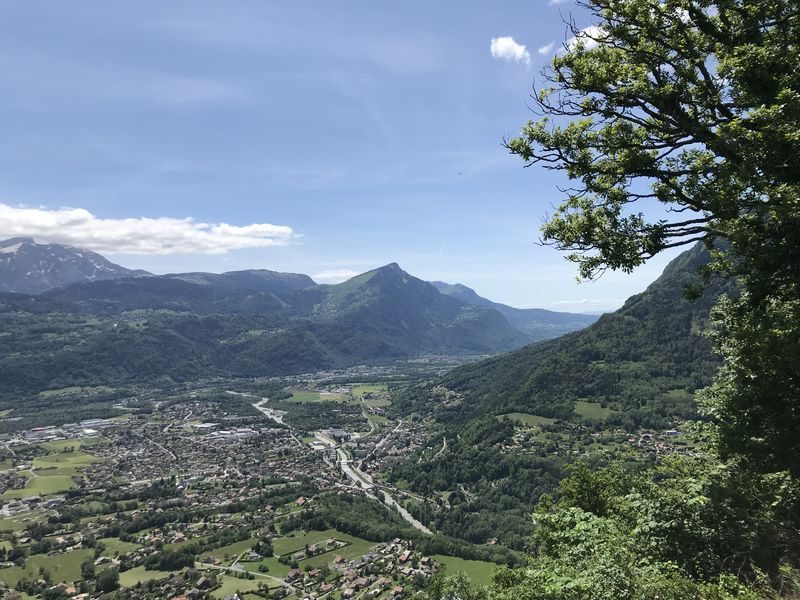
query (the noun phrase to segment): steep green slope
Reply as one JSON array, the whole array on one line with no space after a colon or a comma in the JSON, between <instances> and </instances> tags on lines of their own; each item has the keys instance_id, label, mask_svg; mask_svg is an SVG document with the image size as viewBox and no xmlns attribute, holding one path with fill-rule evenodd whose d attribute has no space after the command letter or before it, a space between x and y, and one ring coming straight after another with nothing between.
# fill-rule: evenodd
<instances>
[{"instance_id":1,"label":"steep green slope","mask_svg":"<svg viewBox=\"0 0 800 600\"><path fill-rule=\"evenodd\" d=\"M686 300L683 292L686 286L699 281L695 270L707 260L706 251L698 247L681 255L668 265L663 274L641 294L632 297L615 313L605 315L587 329L553 340L531 345L513 352L455 370L436 382L412 388L396 404L397 411L432 410L444 422L462 421L480 415L517 411L564 419L575 419L576 402L582 400L598 402L616 411L608 420L628 426L661 424L673 417L689 416L694 412L693 392L709 383L719 363L701 333L706 323L710 306L722 291L734 289L732 282L714 282L698 300Z\"/></svg>"},{"instance_id":2,"label":"steep green slope","mask_svg":"<svg viewBox=\"0 0 800 600\"><path fill-rule=\"evenodd\" d=\"M503 315L510 325L528 336L531 341L535 341L553 338L581 329L595 322L599 316L582 314L551 311L537 308L527 309L521 309L495 302L480 296L472 289L461 284L450 284L438 281L431 282L441 293L456 298L470 305L493 308Z\"/></svg>"},{"instance_id":3,"label":"steep green slope","mask_svg":"<svg viewBox=\"0 0 800 600\"><path fill-rule=\"evenodd\" d=\"M410 275L393 263L384 267L365 273L339 285L325 287L325 295L321 302L313 307L312 318L317 323L337 323L340 328L357 332L380 331L390 345L406 353L420 347L432 352L491 353L525 344L525 336L514 330L498 312L487 308L472 306L439 293L434 286Z\"/></svg>"}]
</instances>

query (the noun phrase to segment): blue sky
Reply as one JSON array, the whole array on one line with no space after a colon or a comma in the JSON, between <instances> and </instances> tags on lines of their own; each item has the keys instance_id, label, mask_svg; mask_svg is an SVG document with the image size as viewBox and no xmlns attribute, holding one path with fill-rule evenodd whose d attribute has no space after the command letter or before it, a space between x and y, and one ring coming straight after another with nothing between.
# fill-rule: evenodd
<instances>
[{"instance_id":1,"label":"blue sky","mask_svg":"<svg viewBox=\"0 0 800 600\"><path fill-rule=\"evenodd\" d=\"M572 13L580 27L590 24L568 0L555 4L542 0L487 2L162 2L117 3L98 1L0 3L0 168L0 237L29 233L42 241L67 241L97 249L122 265L159 272L261 268L307 273L326 283L393 261L418 277L468 284L487 297L515 305L585 312L613 308L656 278L670 257L661 257L631 276L611 272L597 282L576 284L574 267L554 250L535 245L541 220L560 198L561 175L523 166L500 145L531 117L527 104L533 80L565 38L564 18Z\"/></svg>"}]
</instances>

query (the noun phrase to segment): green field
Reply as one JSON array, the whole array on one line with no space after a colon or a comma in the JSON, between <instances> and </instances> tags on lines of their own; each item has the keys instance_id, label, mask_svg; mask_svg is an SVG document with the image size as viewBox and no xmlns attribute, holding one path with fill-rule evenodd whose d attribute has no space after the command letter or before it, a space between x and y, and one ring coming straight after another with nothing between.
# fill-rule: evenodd
<instances>
[{"instance_id":1,"label":"green field","mask_svg":"<svg viewBox=\"0 0 800 600\"><path fill-rule=\"evenodd\" d=\"M149 571L145 570L144 566L139 566L119 574L120 584L123 587L131 587L141 582L163 579L175 573L163 571Z\"/></svg>"},{"instance_id":2,"label":"green field","mask_svg":"<svg viewBox=\"0 0 800 600\"><path fill-rule=\"evenodd\" d=\"M293 402L306 403L329 402L346 402L350 400L349 396L341 394L332 394L324 393L314 390L290 390L292 396L286 400Z\"/></svg>"},{"instance_id":3,"label":"green field","mask_svg":"<svg viewBox=\"0 0 800 600\"><path fill-rule=\"evenodd\" d=\"M55 396L71 394L88 394L109 393L115 391L115 388L104 386L95 386L93 387L68 387L43 391L39 392L39 396L45 398Z\"/></svg>"},{"instance_id":4,"label":"green field","mask_svg":"<svg viewBox=\"0 0 800 600\"><path fill-rule=\"evenodd\" d=\"M37 495L44 496L67 491L74 486L74 482L71 476L64 475L38 476L34 477L32 472L28 471L23 471L19 473L29 477L28 481L25 487L20 489L10 489L0 495L0 499L20 498Z\"/></svg>"},{"instance_id":5,"label":"green field","mask_svg":"<svg viewBox=\"0 0 800 600\"><path fill-rule=\"evenodd\" d=\"M63 440L43 442L37 445L50 453L44 456L36 457L33 462L34 471L21 471L20 474L28 478L25 487L20 489L10 489L0 495L0 499L19 498L36 495L44 496L69 491L74 485L73 477L82 469L101 460L80 450L82 442L76 439ZM64 452L64 448L74 448L74 451Z\"/></svg>"},{"instance_id":6,"label":"green field","mask_svg":"<svg viewBox=\"0 0 800 600\"><path fill-rule=\"evenodd\" d=\"M38 512L36 513L29 513L21 514L6 518L0 518L0 531L21 531L33 522L43 521L44 517Z\"/></svg>"},{"instance_id":7,"label":"green field","mask_svg":"<svg viewBox=\"0 0 800 600\"><path fill-rule=\"evenodd\" d=\"M601 420L606 418L616 411L601 406L601 404L594 402L580 401L576 401L574 411L578 415L588 419L592 419Z\"/></svg>"},{"instance_id":8,"label":"green field","mask_svg":"<svg viewBox=\"0 0 800 600\"><path fill-rule=\"evenodd\" d=\"M374 547L375 543L343 533L333 529L322 531L310 531L291 537L276 538L273 542L273 548L276 556L289 555L304 549L306 545L312 545L332 538L349 543L346 546L300 561L301 566L309 565L318 566L331 563L336 556L340 555L349 560L360 557L369 552Z\"/></svg>"},{"instance_id":9,"label":"green field","mask_svg":"<svg viewBox=\"0 0 800 600\"><path fill-rule=\"evenodd\" d=\"M225 556L228 555L227 564L230 564L234 560L242 553L252 548L253 546L258 540L257 538L251 538L244 540L206 552L200 555L201 559L210 556L215 558L220 561L224 562L226 561Z\"/></svg>"},{"instance_id":10,"label":"green field","mask_svg":"<svg viewBox=\"0 0 800 600\"><path fill-rule=\"evenodd\" d=\"M351 393L353 397L364 401L369 407L384 407L390 405L391 401L385 397L378 397L366 399L362 398L365 393L380 394L386 392L387 388L385 384L356 384L351 387Z\"/></svg>"},{"instance_id":11,"label":"green field","mask_svg":"<svg viewBox=\"0 0 800 600\"><path fill-rule=\"evenodd\" d=\"M259 583L269 580L257 577L255 580L242 579L227 575L220 575L219 579L222 585L211 593L211 598L223 598L227 596L235 594L237 591L246 592L258 589Z\"/></svg>"},{"instance_id":12,"label":"green field","mask_svg":"<svg viewBox=\"0 0 800 600\"><path fill-rule=\"evenodd\" d=\"M526 413L515 412L498 415L497 420L512 420L517 421L529 426L534 426L549 425L557 421L554 419Z\"/></svg>"},{"instance_id":13,"label":"green field","mask_svg":"<svg viewBox=\"0 0 800 600\"><path fill-rule=\"evenodd\" d=\"M391 421L385 416L372 414L368 414L368 419L374 422L377 426L385 425Z\"/></svg>"},{"instance_id":14,"label":"green field","mask_svg":"<svg viewBox=\"0 0 800 600\"><path fill-rule=\"evenodd\" d=\"M386 391L386 384L355 384L351 386L351 394L356 397L360 398L363 394L368 393L381 393Z\"/></svg>"},{"instance_id":15,"label":"green field","mask_svg":"<svg viewBox=\"0 0 800 600\"><path fill-rule=\"evenodd\" d=\"M199 536L197 537L189 538L180 542L167 543L164 546L165 549L175 550L191 544L203 542L211 536Z\"/></svg>"},{"instance_id":16,"label":"green field","mask_svg":"<svg viewBox=\"0 0 800 600\"><path fill-rule=\"evenodd\" d=\"M72 447L75 451L79 451L85 442L83 440L72 438L74 439L68 439L42 442L37 445L51 453L55 453L62 452L66 448Z\"/></svg>"},{"instance_id":17,"label":"green field","mask_svg":"<svg viewBox=\"0 0 800 600\"><path fill-rule=\"evenodd\" d=\"M53 581L75 582L81 579L80 565L87 558L94 558L94 551L90 549L83 549L64 553L56 556L36 555L29 557L26 561L25 567L13 567L0 570L0 581L4 581L8 586L15 586L22 578L39 578L39 569L43 568L49 572Z\"/></svg>"},{"instance_id":18,"label":"green field","mask_svg":"<svg viewBox=\"0 0 800 600\"><path fill-rule=\"evenodd\" d=\"M473 560L467 560L460 558L441 555L433 555L432 558L446 566L446 571L451 574L455 573L459 571L463 571L472 579L473 583L481 585L487 585L491 583L492 572L499 566L493 563Z\"/></svg>"},{"instance_id":19,"label":"green field","mask_svg":"<svg viewBox=\"0 0 800 600\"><path fill-rule=\"evenodd\" d=\"M138 549L142 547L140 544L122 541L118 538L114 537L115 538L103 538L98 540L104 544L105 550L102 555L104 556L115 557Z\"/></svg>"},{"instance_id":20,"label":"green field","mask_svg":"<svg viewBox=\"0 0 800 600\"><path fill-rule=\"evenodd\" d=\"M258 567L263 564L267 566L269 570L267 574L281 579L286 576L291 569L290 567L279 562L277 557L274 556L265 558L260 561L254 562L240 562L239 564L248 571L254 573L259 573Z\"/></svg>"},{"instance_id":21,"label":"green field","mask_svg":"<svg viewBox=\"0 0 800 600\"><path fill-rule=\"evenodd\" d=\"M83 468L99 461L97 457L78 451L73 452L58 452L44 456L35 458L32 465L36 468L38 476L64 475L74 476Z\"/></svg>"}]
</instances>

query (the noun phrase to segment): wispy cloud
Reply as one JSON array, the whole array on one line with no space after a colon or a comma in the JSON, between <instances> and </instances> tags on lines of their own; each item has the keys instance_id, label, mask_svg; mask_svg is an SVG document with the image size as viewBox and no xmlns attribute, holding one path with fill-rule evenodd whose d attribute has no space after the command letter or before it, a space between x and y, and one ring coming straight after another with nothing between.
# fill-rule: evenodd
<instances>
[{"instance_id":1,"label":"wispy cloud","mask_svg":"<svg viewBox=\"0 0 800 600\"><path fill-rule=\"evenodd\" d=\"M311 275L312 279L318 282L325 283L337 283L345 281L359 274L359 272L357 271L346 269L336 269L332 270L327 270Z\"/></svg>"},{"instance_id":2,"label":"wispy cloud","mask_svg":"<svg viewBox=\"0 0 800 600\"><path fill-rule=\"evenodd\" d=\"M554 47L556 42L552 42L550 43L537 49L538 54L542 55L546 55L550 54Z\"/></svg>"},{"instance_id":3,"label":"wispy cloud","mask_svg":"<svg viewBox=\"0 0 800 600\"><path fill-rule=\"evenodd\" d=\"M549 0L548 2L548 6L552 6L564 4L570 1L571 0Z\"/></svg>"},{"instance_id":4,"label":"wispy cloud","mask_svg":"<svg viewBox=\"0 0 800 600\"><path fill-rule=\"evenodd\" d=\"M583 29L575 36L567 40L566 45L567 50L571 52L580 48L584 50L590 50L599 46L598 40L604 38L605 32L600 26L592 25Z\"/></svg>"},{"instance_id":5,"label":"wispy cloud","mask_svg":"<svg viewBox=\"0 0 800 600\"><path fill-rule=\"evenodd\" d=\"M510 36L492 38L490 45L490 52L493 57L511 62L530 64L531 60L530 54L524 45L517 42Z\"/></svg>"},{"instance_id":6,"label":"wispy cloud","mask_svg":"<svg viewBox=\"0 0 800 600\"><path fill-rule=\"evenodd\" d=\"M0 204L0 238L23 236L34 237L36 241L69 244L108 254L162 255L173 254L223 254L233 250L289 245L297 236L290 226L256 223L240 226L223 223L202 223L190 218L159 217L99 218L83 208L37 208Z\"/></svg>"}]
</instances>

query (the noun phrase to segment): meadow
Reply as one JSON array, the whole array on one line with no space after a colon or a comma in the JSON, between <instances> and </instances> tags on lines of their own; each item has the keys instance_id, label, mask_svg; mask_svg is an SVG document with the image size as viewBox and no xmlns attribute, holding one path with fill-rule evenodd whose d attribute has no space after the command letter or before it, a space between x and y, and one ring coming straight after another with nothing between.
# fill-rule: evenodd
<instances>
[{"instance_id":1,"label":"meadow","mask_svg":"<svg viewBox=\"0 0 800 600\"><path fill-rule=\"evenodd\" d=\"M461 558L441 555L432 555L433 559L445 565L447 573L452 574L461 571L465 572L475 584L482 585L490 585L493 571L499 566L494 563L474 560L466 560Z\"/></svg>"},{"instance_id":2,"label":"meadow","mask_svg":"<svg viewBox=\"0 0 800 600\"><path fill-rule=\"evenodd\" d=\"M534 426L549 425L555 422L556 419L541 416L532 414L516 412L497 415L498 420L509 420L516 421L528 426Z\"/></svg>"},{"instance_id":3,"label":"meadow","mask_svg":"<svg viewBox=\"0 0 800 600\"><path fill-rule=\"evenodd\" d=\"M595 402L579 401L575 402L574 412L580 416L588 419L603 420L615 412L611 409L604 407L599 403Z\"/></svg>"}]
</instances>

